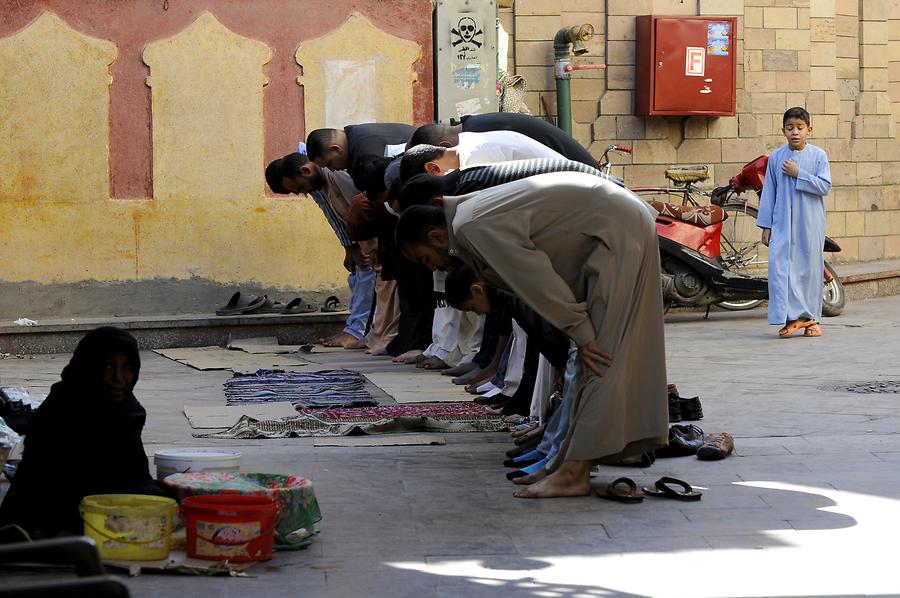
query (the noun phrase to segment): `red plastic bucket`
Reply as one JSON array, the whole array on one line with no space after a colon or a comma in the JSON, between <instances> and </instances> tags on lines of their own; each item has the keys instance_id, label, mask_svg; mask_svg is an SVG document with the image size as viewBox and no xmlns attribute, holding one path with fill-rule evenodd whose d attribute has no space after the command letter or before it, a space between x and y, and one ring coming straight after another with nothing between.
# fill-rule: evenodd
<instances>
[{"instance_id":1,"label":"red plastic bucket","mask_svg":"<svg viewBox=\"0 0 900 598\"><path fill-rule=\"evenodd\" d=\"M278 514L278 507L274 500L263 497L232 495L202 495L184 498L182 507L187 535L187 553L189 557L210 560L249 561L270 560L272 555L275 522Z\"/></svg>"}]
</instances>

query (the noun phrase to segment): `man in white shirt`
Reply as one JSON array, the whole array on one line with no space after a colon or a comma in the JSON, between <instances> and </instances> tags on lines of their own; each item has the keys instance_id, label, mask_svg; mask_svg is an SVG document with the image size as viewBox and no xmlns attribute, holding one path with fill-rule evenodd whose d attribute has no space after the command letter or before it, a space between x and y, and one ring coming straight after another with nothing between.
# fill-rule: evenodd
<instances>
[{"instance_id":1,"label":"man in white shirt","mask_svg":"<svg viewBox=\"0 0 900 598\"><path fill-rule=\"evenodd\" d=\"M513 131L502 130L479 133L460 133L456 147L446 148L437 146L421 145L411 148L404 153L400 163L400 178L404 182L414 175L424 172L440 176L457 169L493 163L540 158L551 158L566 159L562 155L532 138ZM465 349L447 351L448 347L464 346L468 348L480 344L483 321L472 322L470 326L463 326L463 320L469 316L449 307L436 309L433 330L433 342L417 365L429 369L444 369L472 359ZM435 286L442 286L442 282L436 273ZM519 344L524 345L524 337Z\"/></svg>"},{"instance_id":2,"label":"man in white shirt","mask_svg":"<svg viewBox=\"0 0 900 598\"><path fill-rule=\"evenodd\" d=\"M401 160L400 169L400 178L404 182L416 174L425 173L441 175L453 170L480 165L519 160L542 158L566 159L561 154L531 138L513 131L493 131L481 133L460 133L458 146L447 148L438 146L418 145L406 151Z\"/></svg>"}]
</instances>

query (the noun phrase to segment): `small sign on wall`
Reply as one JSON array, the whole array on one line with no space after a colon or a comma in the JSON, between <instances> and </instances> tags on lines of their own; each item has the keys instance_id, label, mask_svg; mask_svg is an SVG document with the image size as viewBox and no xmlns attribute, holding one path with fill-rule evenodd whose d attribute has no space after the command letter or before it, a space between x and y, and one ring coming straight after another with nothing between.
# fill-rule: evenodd
<instances>
[{"instance_id":1,"label":"small sign on wall","mask_svg":"<svg viewBox=\"0 0 900 598\"><path fill-rule=\"evenodd\" d=\"M705 72L705 64L706 48L700 47L686 47L686 55L685 76L704 76Z\"/></svg>"}]
</instances>

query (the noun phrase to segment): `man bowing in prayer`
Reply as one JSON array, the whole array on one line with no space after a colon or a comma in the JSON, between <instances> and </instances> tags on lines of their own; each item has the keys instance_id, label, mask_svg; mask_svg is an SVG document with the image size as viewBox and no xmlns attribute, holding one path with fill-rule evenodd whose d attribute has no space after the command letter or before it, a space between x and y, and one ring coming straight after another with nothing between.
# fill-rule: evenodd
<instances>
[{"instance_id":1,"label":"man bowing in prayer","mask_svg":"<svg viewBox=\"0 0 900 598\"><path fill-rule=\"evenodd\" d=\"M524 498L583 496L590 493L590 469L594 463L610 463L666 445L668 428L667 397L659 253L653 211L630 192L598 176L584 173L560 172L534 176L461 196L443 198L439 206L413 206L403 212L396 229L397 244L408 258L435 270L449 267L452 255L469 264L483 281L515 293L551 324L566 334L578 345L582 374L567 436L556 458L548 466L548 475L515 494Z\"/></svg>"}]
</instances>

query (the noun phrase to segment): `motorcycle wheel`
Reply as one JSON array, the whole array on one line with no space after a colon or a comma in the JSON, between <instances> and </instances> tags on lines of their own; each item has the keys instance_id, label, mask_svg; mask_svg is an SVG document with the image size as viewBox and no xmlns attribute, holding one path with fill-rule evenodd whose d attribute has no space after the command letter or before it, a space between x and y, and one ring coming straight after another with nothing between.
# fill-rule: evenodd
<instances>
[{"instance_id":1,"label":"motorcycle wheel","mask_svg":"<svg viewBox=\"0 0 900 598\"><path fill-rule=\"evenodd\" d=\"M726 202L722 207L728 216L723 223L721 246L722 263L727 270L749 276L763 278L767 277L767 248L761 244L759 228L755 225L758 212L756 208L742 200ZM741 311L753 309L762 304L764 300L758 299L748 300L727 300L716 303L717 306L731 311Z\"/></svg>"},{"instance_id":2,"label":"motorcycle wheel","mask_svg":"<svg viewBox=\"0 0 900 598\"><path fill-rule=\"evenodd\" d=\"M822 309L823 316L830 317L834 317L840 315L845 307L846 297L843 286L838 276L830 264L826 261L825 266L831 277L831 281L825 283L824 292L823 311Z\"/></svg>"}]
</instances>

